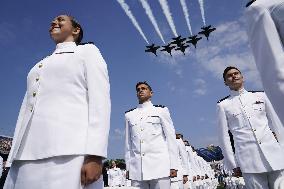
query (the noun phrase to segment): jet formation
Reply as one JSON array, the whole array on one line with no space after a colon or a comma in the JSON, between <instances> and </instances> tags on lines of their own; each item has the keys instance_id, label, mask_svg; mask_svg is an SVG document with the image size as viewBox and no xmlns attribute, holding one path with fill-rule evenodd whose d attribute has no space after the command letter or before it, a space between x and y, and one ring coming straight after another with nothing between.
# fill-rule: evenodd
<instances>
[{"instance_id":1,"label":"jet formation","mask_svg":"<svg viewBox=\"0 0 284 189\"><path fill-rule=\"evenodd\" d=\"M194 35L187 38L182 38L181 34L180 36L173 38L172 39L167 45L163 46L156 46L155 44L149 45L151 46L146 46L146 48L145 52L149 52L155 54L156 57L157 55L157 51L163 51L167 52L170 56L172 56L172 52L173 50L182 52L185 56L185 52L186 50L190 45L190 44L197 48L197 43L203 38L196 35ZM210 24L209 26L205 26L201 28L203 30L197 34L202 35L204 35L209 41L209 37L212 32L216 30L216 28L213 28Z\"/></svg>"}]
</instances>

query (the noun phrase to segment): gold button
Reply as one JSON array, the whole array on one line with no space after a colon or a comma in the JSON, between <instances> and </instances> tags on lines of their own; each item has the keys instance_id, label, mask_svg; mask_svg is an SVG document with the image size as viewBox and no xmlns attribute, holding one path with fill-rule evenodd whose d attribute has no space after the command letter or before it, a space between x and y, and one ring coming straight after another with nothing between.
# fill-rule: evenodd
<instances>
[{"instance_id":1,"label":"gold button","mask_svg":"<svg viewBox=\"0 0 284 189\"><path fill-rule=\"evenodd\" d=\"M33 97L35 97L36 96L36 92L33 92Z\"/></svg>"},{"instance_id":2,"label":"gold button","mask_svg":"<svg viewBox=\"0 0 284 189\"><path fill-rule=\"evenodd\" d=\"M259 144L261 144L261 141L259 141Z\"/></svg>"},{"instance_id":3,"label":"gold button","mask_svg":"<svg viewBox=\"0 0 284 189\"><path fill-rule=\"evenodd\" d=\"M43 65L41 62L39 65L39 67L40 69Z\"/></svg>"},{"instance_id":4,"label":"gold button","mask_svg":"<svg viewBox=\"0 0 284 189\"><path fill-rule=\"evenodd\" d=\"M37 77L36 80L37 83L39 81L39 77Z\"/></svg>"},{"instance_id":5,"label":"gold button","mask_svg":"<svg viewBox=\"0 0 284 189\"><path fill-rule=\"evenodd\" d=\"M256 130L257 129L253 129L254 133Z\"/></svg>"},{"instance_id":6,"label":"gold button","mask_svg":"<svg viewBox=\"0 0 284 189\"><path fill-rule=\"evenodd\" d=\"M145 156L145 153L142 153L142 156Z\"/></svg>"}]
</instances>

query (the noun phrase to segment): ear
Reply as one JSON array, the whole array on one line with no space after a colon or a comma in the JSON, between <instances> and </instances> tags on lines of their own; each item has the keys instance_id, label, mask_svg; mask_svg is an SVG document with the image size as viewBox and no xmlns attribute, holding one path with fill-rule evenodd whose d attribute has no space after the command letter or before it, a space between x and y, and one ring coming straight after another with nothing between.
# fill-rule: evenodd
<instances>
[{"instance_id":1,"label":"ear","mask_svg":"<svg viewBox=\"0 0 284 189\"><path fill-rule=\"evenodd\" d=\"M79 27L75 27L77 28L74 28L72 33L74 34L72 35L79 35L79 34L81 30Z\"/></svg>"}]
</instances>

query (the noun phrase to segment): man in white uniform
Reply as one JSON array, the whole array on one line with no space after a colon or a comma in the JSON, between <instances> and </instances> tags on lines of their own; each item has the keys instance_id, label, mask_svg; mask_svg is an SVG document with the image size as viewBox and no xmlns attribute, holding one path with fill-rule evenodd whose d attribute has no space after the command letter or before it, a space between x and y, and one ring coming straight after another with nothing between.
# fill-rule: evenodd
<instances>
[{"instance_id":1,"label":"man in white uniform","mask_svg":"<svg viewBox=\"0 0 284 189\"><path fill-rule=\"evenodd\" d=\"M184 188L184 184L188 182L188 180L187 176L189 175L188 170L189 172L189 164L186 149L185 145L183 141L183 135L181 134L176 134L176 140L178 148L178 157L177 162L178 160L178 168L177 177L173 178L171 178L171 189L182 189Z\"/></svg>"},{"instance_id":2,"label":"man in white uniform","mask_svg":"<svg viewBox=\"0 0 284 189\"><path fill-rule=\"evenodd\" d=\"M234 67L227 67L224 71L223 76L225 84L230 88L230 96L227 97L219 101L217 105L218 121L220 131L219 132L220 146L222 149L226 165L229 169L234 171L234 176L241 176L241 171L242 173L248 189L271 189L278 188L278 186L274 186L276 179L283 179L284 173L284 150L280 143L277 133L277 130L282 127L281 123L264 92L249 92L244 89L244 80L242 75L238 68ZM234 144L232 148L231 144L230 134Z\"/></svg>"},{"instance_id":3,"label":"man in white uniform","mask_svg":"<svg viewBox=\"0 0 284 189\"><path fill-rule=\"evenodd\" d=\"M175 134L175 130L167 107L159 105L153 105L151 102L151 98L153 94L151 87L147 82L139 82L136 86L136 90L139 103L138 107L126 112L125 117L126 126L125 155L126 166L129 173L129 177L132 181L132 186L137 187L140 189L170 189L170 177L177 177L177 167L178 169L177 160L178 156L176 139Z\"/></svg>"},{"instance_id":4,"label":"man in white uniform","mask_svg":"<svg viewBox=\"0 0 284 189\"><path fill-rule=\"evenodd\" d=\"M248 37L252 50L255 59L256 65L259 71L262 81L264 89L272 104L275 110L284 125L284 55L284 51L283 47L284 39L284 0L255 0L246 10L246 15Z\"/></svg>"},{"instance_id":5,"label":"man in white uniform","mask_svg":"<svg viewBox=\"0 0 284 189\"><path fill-rule=\"evenodd\" d=\"M50 30L50 35L56 44L56 48L54 52L34 66L29 73L27 79L27 90L20 111L13 139L13 143L8 160L8 164L12 166L5 182L4 189L83 189L103 188L103 184L101 176L102 168L102 159L106 157L107 153L107 148L110 117L110 91L107 66L102 56L97 48L93 44L78 45L83 37L83 31L80 25L73 17L65 15L60 15L51 22Z\"/></svg>"}]
</instances>

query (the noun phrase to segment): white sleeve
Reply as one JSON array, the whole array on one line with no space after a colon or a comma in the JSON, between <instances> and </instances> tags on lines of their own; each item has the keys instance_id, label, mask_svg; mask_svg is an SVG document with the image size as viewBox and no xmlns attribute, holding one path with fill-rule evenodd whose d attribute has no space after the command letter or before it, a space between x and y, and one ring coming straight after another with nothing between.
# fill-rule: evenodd
<instances>
[{"instance_id":1,"label":"white sleeve","mask_svg":"<svg viewBox=\"0 0 284 189\"><path fill-rule=\"evenodd\" d=\"M262 93L264 94L265 104L266 107L265 108L267 115L268 120L271 122L271 127L270 129L275 133L280 144L284 147L284 127L275 111L270 101L265 94L266 93Z\"/></svg>"},{"instance_id":2,"label":"white sleeve","mask_svg":"<svg viewBox=\"0 0 284 189\"><path fill-rule=\"evenodd\" d=\"M178 148L176 140L175 130L173 124L168 108L164 107L166 108L163 108L163 113L161 117L162 125L163 130L165 134L168 146L170 161L170 169L173 169L178 170L178 161L177 163L178 155Z\"/></svg>"},{"instance_id":3,"label":"white sleeve","mask_svg":"<svg viewBox=\"0 0 284 189\"><path fill-rule=\"evenodd\" d=\"M227 120L224 109L223 108L219 103L217 106L217 115L219 130L218 135L219 133L219 140L221 149L224 156L225 162L227 164L228 168L232 170L233 169L237 167L238 167L233 150L231 144L229 133Z\"/></svg>"},{"instance_id":4,"label":"white sleeve","mask_svg":"<svg viewBox=\"0 0 284 189\"><path fill-rule=\"evenodd\" d=\"M253 4L246 10L245 16L247 23L247 31L250 44L254 57L255 61L261 77L264 89L279 116L280 120L284 123L284 101L281 99L284 99L284 56L283 45L279 34L270 12L268 9L263 6Z\"/></svg>"},{"instance_id":5,"label":"white sleeve","mask_svg":"<svg viewBox=\"0 0 284 189\"><path fill-rule=\"evenodd\" d=\"M93 45L84 45L83 51L83 56L85 68L85 74L87 86L88 93L89 113L89 124L87 136L86 150L86 154L95 155L107 158L107 153L108 139L110 124L110 114L111 110L110 93L110 87L107 66L99 50Z\"/></svg>"},{"instance_id":6,"label":"white sleeve","mask_svg":"<svg viewBox=\"0 0 284 189\"><path fill-rule=\"evenodd\" d=\"M15 154L13 153L17 153L15 151L16 138L17 140L19 133L21 129L22 122L26 111L27 109L27 92L26 92L24 97L22 103L18 117L17 123L16 126L14 133L12 144L12 146L10 150L10 151L5 167L11 167L12 162Z\"/></svg>"},{"instance_id":7,"label":"white sleeve","mask_svg":"<svg viewBox=\"0 0 284 189\"><path fill-rule=\"evenodd\" d=\"M131 142L131 138L130 134L128 121L126 117L125 119L125 156L126 170L129 171L130 156Z\"/></svg>"},{"instance_id":8,"label":"white sleeve","mask_svg":"<svg viewBox=\"0 0 284 189\"><path fill-rule=\"evenodd\" d=\"M108 186L110 186L111 188L112 184L112 177L109 169L108 174Z\"/></svg>"}]
</instances>

